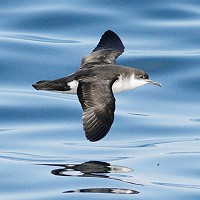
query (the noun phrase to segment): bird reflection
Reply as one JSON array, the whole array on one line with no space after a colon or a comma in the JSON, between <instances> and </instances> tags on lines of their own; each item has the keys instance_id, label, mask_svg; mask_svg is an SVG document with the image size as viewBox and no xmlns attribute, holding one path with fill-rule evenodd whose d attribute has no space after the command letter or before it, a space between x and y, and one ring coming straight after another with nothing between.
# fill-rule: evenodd
<instances>
[{"instance_id":1,"label":"bird reflection","mask_svg":"<svg viewBox=\"0 0 200 200\"><path fill-rule=\"evenodd\" d=\"M58 167L60 167L51 171L52 174L58 176L63 176L82 177L86 177L103 178L110 179L136 185L143 185L132 181L133 177L131 176L126 175L122 174L121 178L119 175L116 177L110 174L115 173L125 173L132 172L133 170L129 168L115 165L112 165L106 162L96 161L89 161L84 163L76 164L43 164L45 165ZM67 191L63 192L66 193L85 193L83 192L92 193L107 193L128 194L138 194L139 192L135 190L118 188L90 188L86 189L79 189Z\"/></svg>"},{"instance_id":2,"label":"bird reflection","mask_svg":"<svg viewBox=\"0 0 200 200\"><path fill-rule=\"evenodd\" d=\"M139 194L139 192L135 190L126 189L114 188L91 188L87 189L81 189L66 191L62 193L109 193L124 194Z\"/></svg>"}]
</instances>

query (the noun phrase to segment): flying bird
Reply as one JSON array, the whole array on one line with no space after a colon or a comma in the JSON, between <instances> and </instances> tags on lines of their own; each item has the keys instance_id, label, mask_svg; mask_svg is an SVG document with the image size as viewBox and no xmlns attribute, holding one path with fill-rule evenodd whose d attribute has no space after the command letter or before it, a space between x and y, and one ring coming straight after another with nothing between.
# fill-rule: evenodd
<instances>
[{"instance_id":1,"label":"flying bird","mask_svg":"<svg viewBox=\"0 0 200 200\"><path fill-rule=\"evenodd\" d=\"M153 84L159 86L162 84L150 80L148 74L142 70L131 67L116 65L116 59L123 53L125 48L121 40L117 34L110 30L107 30L102 36L98 44L93 52L83 57L80 67L76 72L66 77L54 80L44 80L32 85L35 89L61 92L69 94L77 94L78 98L83 110L82 121L83 119L83 127L87 139L92 142L101 140L109 131L114 120L115 100L113 93L129 90L147 84Z\"/></svg>"}]
</instances>

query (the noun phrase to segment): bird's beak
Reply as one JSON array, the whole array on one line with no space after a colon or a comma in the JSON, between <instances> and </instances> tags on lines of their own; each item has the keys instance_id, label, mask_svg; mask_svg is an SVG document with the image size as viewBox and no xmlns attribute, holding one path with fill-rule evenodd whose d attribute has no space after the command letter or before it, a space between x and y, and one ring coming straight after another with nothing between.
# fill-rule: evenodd
<instances>
[{"instance_id":1,"label":"bird's beak","mask_svg":"<svg viewBox=\"0 0 200 200\"><path fill-rule=\"evenodd\" d=\"M161 83L155 82L151 80L147 80L148 85L149 84L153 84L158 86L161 87Z\"/></svg>"}]
</instances>

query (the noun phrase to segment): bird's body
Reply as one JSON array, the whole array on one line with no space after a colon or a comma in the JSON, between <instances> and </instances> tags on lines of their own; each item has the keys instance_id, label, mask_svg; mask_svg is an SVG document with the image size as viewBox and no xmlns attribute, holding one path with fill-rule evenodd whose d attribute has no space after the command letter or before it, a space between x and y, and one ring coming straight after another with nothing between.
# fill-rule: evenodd
<instances>
[{"instance_id":1,"label":"bird's body","mask_svg":"<svg viewBox=\"0 0 200 200\"><path fill-rule=\"evenodd\" d=\"M98 79L98 75L101 80L103 76L103 80L110 80L110 77L117 78L117 80L113 83L112 88L113 93L116 93L128 90L133 89L142 85L143 85L143 83L134 79L135 74L134 74L136 69L128 67L115 65L107 67L108 66L100 66L96 65L98 66L93 66L92 71L91 73L91 69L86 69L78 71L75 73L70 75L70 78L67 77L63 80L64 85L66 82L68 87L69 85L69 90L61 90L61 92L68 94L77 94L77 90L79 82L79 80L83 77L79 74L87 73L85 74L90 74L91 78L99 80ZM61 79L55 80L55 84L57 84L57 82ZM101 70L101 74L99 76L99 70ZM87 79L89 79L89 76L87 76ZM72 81L71 77L74 77ZM52 88L53 91L56 88ZM50 83L53 84L53 81ZM118 73L114 72L117 71ZM49 90L51 89L46 89Z\"/></svg>"},{"instance_id":2,"label":"bird's body","mask_svg":"<svg viewBox=\"0 0 200 200\"><path fill-rule=\"evenodd\" d=\"M92 53L83 57L80 68L75 73L63 78L51 81L40 81L33 85L34 89L43 90L56 91L71 94L77 94L83 110L83 125L87 139L91 141L97 141L103 138L109 130L114 120L115 100L113 93L125 91L150 83L161 86L160 84L150 80L147 74L142 70L130 67L116 65L115 61L117 57L123 53L124 47L119 37L112 31L108 30L103 34L99 43Z\"/></svg>"}]
</instances>

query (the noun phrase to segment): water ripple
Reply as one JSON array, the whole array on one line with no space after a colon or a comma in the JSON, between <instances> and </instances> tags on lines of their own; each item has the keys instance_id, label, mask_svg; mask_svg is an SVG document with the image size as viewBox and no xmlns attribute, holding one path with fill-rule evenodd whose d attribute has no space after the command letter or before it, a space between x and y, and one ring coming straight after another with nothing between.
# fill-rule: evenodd
<instances>
[{"instance_id":1,"label":"water ripple","mask_svg":"<svg viewBox=\"0 0 200 200\"><path fill-rule=\"evenodd\" d=\"M200 189L200 185L192 185L188 184L176 183L171 183L157 182L152 182L152 184L164 186L171 187L185 188L192 189Z\"/></svg>"},{"instance_id":2,"label":"water ripple","mask_svg":"<svg viewBox=\"0 0 200 200\"><path fill-rule=\"evenodd\" d=\"M45 37L43 36L31 35L20 33L12 33L6 32L8 33L2 33L1 31L0 36L0 38L11 39L13 39L25 41L39 42L48 43L59 43L63 44L70 43L80 43L80 41L74 40L59 39L55 38Z\"/></svg>"}]
</instances>

